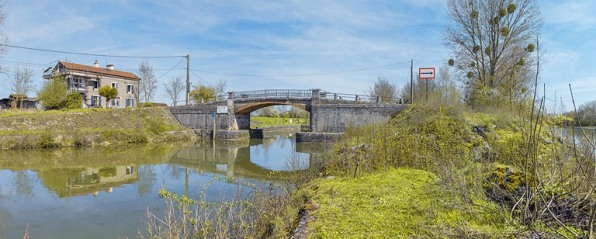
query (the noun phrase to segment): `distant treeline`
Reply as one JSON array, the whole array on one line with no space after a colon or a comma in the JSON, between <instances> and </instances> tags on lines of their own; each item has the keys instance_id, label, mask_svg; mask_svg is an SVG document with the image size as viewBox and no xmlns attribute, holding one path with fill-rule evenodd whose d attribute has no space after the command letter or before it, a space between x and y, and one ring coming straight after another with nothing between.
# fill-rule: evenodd
<instances>
[{"instance_id":1,"label":"distant treeline","mask_svg":"<svg viewBox=\"0 0 596 239\"><path fill-rule=\"evenodd\" d=\"M577 111L569 111L568 116L572 117L576 126L596 126L596 100L594 101L587 102L581 105L577 108Z\"/></svg>"}]
</instances>

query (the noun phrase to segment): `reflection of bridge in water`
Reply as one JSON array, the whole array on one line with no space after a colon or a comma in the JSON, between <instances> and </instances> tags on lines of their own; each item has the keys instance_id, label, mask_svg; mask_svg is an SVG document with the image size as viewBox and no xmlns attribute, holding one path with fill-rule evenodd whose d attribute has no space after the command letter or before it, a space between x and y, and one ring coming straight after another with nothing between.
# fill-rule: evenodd
<instances>
[{"instance_id":1,"label":"reflection of bridge in water","mask_svg":"<svg viewBox=\"0 0 596 239\"><path fill-rule=\"evenodd\" d=\"M276 142L277 138L270 138L266 139L255 139L236 141L216 141L215 146L210 141L206 147L188 147L177 149L169 161L170 163L195 169L200 173L209 172L216 174L222 174L231 179L237 177L251 179L263 179L274 180L280 177L289 169L285 168L270 169L256 163L250 158L255 156L250 154L252 148L254 152L256 146L261 145L263 151L267 151L268 144ZM296 147L296 152L299 153L294 160L301 160L300 165L303 167L297 170L306 169L317 160L317 153L322 152L322 147L318 150L314 150L310 147L305 147L291 144L285 147ZM286 158L276 160L290 160L290 156L279 156ZM271 175L274 171L278 172L275 177ZM288 142L292 139L287 138ZM262 153L267 154L267 152Z\"/></svg>"},{"instance_id":2,"label":"reflection of bridge in water","mask_svg":"<svg viewBox=\"0 0 596 239\"><path fill-rule=\"evenodd\" d=\"M322 144L308 143L294 143L292 138L285 136L277 136L280 138L254 139L246 139L234 141L216 141L214 146L210 141L197 145L166 147L158 147L147 145L137 145L121 148L64 148L45 150L0 151L0 170L7 169L16 173L22 181L14 181L24 188L23 192L30 191L29 187L33 179L38 180L48 189L56 193L59 198L92 194L96 195L102 192L112 192L113 188L121 187L128 184L136 184L135 188L139 194L152 192L145 190L155 183L156 178L153 174L155 166L164 164L185 167L194 171L199 174L209 173L229 177L231 181L236 178L277 181L284 176L283 172L270 177L272 169L283 170L282 166L293 150L297 151L305 166L313 165L317 161L318 153L323 152ZM269 157L268 162L262 157Z\"/></svg>"}]
</instances>

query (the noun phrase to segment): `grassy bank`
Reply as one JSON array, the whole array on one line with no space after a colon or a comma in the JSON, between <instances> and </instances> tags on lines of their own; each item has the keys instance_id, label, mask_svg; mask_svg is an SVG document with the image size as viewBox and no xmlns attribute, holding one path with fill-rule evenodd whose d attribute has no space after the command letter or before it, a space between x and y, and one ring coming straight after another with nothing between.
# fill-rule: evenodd
<instances>
[{"instance_id":1,"label":"grassy bank","mask_svg":"<svg viewBox=\"0 0 596 239\"><path fill-rule=\"evenodd\" d=\"M429 107L412 105L393 118L389 123L349 129L335 145L333 150L319 162L309 162L310 168L287 175L287 184L258 188L250 197L237 199L245 205L234 210L234 218L244 218L239 222L215 230L207 219L205 228L229 237L235 235L231 229L251 225L249 229L241 232L240 237L259 238L284 238L294 233L304 215L309 214L313 219L306 219L307 230L300 233L310 238L567 238L590 238L596 214L595 202L596 172L593 144L562 137L555 120L539 111L525 114L503 110L477 112L463 107ZM289 159L288 165L297 164L293 159Z\"/></svg>"},{"instance_id":2,"label":"grassy bank","mask_svg":"<svg viewBox=\"0 0 596 239\"><path fill-rule=\"evenodd\" d=\"M251 128L253 129L259 127L281 126L292 125L308 125L309 123L309 119L307 118L283 118L267 117L263 117L251 116Z\"/></svg>"},{"instance_id":3,"label":"grassy bank","mask_svg":"<svg viewBox=\"0 0 596 239\"><path fill-rule=\"evenodd\" d=\"M347 176L320 180L314 183L314 191L309 207L315 209L311 215L316 218L310 225L313 232L312 237L317 238L465 238L484 238L489 237L502 238L510 234L513 228L495 222L500 220L492 218L488 215L476 215L468 213L459 209L453 193L442 189L437 176L426 171L400 168L402 169L393 169L356 178Z\"/></svg>"},{"instance_id":4,"label":"grassy bank","mask_svg":"<svg viewBox=\"0 0 596 239\"><path fill-rule=\"evenodd\" d=\"M158 108L128 108L124 109L83 109L62 111L58 110L48 111L0 111L0 148L4 149L21 148L34 148L38 147L45 148L65 146L104 145L139 143L153 143L183 140L191 140L191 133L174 122L166 109Z\"/></svg>"},{"instance_id":5,"label":"grassy bank","mask_svg":"<svg viewBox=\"0 0 596 239\"><path fill-rule=\"evenodd\" d=\"M436 108L413 106L398 115L388 124L379 124L349 130L341 141L336 144L334 153L322 166L322 174L336 176L338 178L316 181L311 199L314 206L313 238L341 238L351 234L358 238L369 238L388 234L405 238L565 238L588 237L593 224L594 182L594 148L588 144L576 144L560 135L553 118L541 114L521 115L505 111L479 112L457 108ZM374 223L383 225L378 229Z\"/></svg>"}]
</instances>

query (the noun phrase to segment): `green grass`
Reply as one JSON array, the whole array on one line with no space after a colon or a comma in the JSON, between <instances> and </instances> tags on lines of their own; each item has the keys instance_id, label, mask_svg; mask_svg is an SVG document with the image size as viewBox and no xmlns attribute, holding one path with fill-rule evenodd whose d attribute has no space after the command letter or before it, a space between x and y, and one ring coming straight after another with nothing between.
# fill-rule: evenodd
<instances>
[{"instance_id":1,"label":"green grass","mask_svg":"<svg viewBox=\"0 0 596 239\"><path fill-rule=\"evenodd\" d=\"M47 115L58 114L71 113L90 112L103 111L107 111L122 110L120 109L109 109L99 108L95 108L93 109L73 109L53 110L49 110L45 111L33 109L26 109L20 110L22 109L12 110L0 110L0 117L25 116L24 115L30 116L39 115Z\"/></svg>"},{"instance_id":2,"label":"green grass","mask_svg":"<svg viewBox=\"0 0 596 239\"><path fill-rule=\"evenodd\" d=\"M483 238L499 238L506 237L510 229L493 226L483 213L466 213L454 206L453 200L449 192L443 191L437 183L437 177L433 174L422 170L406 169L391 169L385 172L368 175L355 179L351 177L341 177L320 180L316 184L312 202L318 208L312 212L316 220L310 225L315 232L310 236L316 238L460 238L464 237Z\"/></svg>"},{"instance_id":3,"label":"green grass","mask_svg":"<svg viewBox=\"0 0 596 239\"><path fill-rule=\"evenodd\" d=\"M151 142L155 143L182 140L190 140L190 134L174 135L168 134L169 131L187 131L166 119L167 110L159 108L127 108L125 109L84 109L44 111L30 110L12 110L0 111L0 134L0 148L28 148L38 145L44 147L50 147L51 139L55 139L57 146L84 145L96 145L105 142L112 144L122 144ZM52 137L38 137L43 135Z\"/></svg>"},{"instance_id":4,"label":"green grass","mask_svg":"<svg viewBox=\"0 0 596 239\"><path fill-rule=\"evenodd\" d=\"M281 126L288 126L307 125L309 124L309 120L308 118L281 118L265 117L261 117L251 116L251 128L260 127ZM290 119L292 120L292 123L289 123ZM298 119L299 123L297 121Z\"/></svg>"}]
</instances>

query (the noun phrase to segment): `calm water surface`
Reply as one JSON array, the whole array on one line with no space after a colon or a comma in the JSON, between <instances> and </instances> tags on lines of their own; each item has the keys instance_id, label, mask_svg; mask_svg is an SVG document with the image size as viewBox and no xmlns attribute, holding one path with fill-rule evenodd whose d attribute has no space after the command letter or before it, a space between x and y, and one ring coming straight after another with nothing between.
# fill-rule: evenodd
<instances>
[{"instance_id":1,"label":"calm water surface","mask_svg":"<svg viewBox=\"0 0 596 239\"><path fill-rule=\"evenodd\" d=\"M147 208L154 208L162 203L157 191L163 187L179 194L188 193L190 197L196 198L200 190L208 184L206 195L209 201L217 201L234 192L241 181L258 182L275 180L267 177L271 170L288 170L286 162L289 157L299 158L305 168L323 149L322 145L303 143L296 144L294 137L288 135L267 139L257 139L229 142L204 143L184 146L179 145L157 146L135 146L115 148L104 147L86 148L69 148L46 150L28 150L0 151L0 238L22 238L28 225L30 238L137 238L136 229L144 218Z\"/></svg>"},{"instance_id":2,"label":"calm water surface","mask_svg":"<svg viewBox=\"0 0 596 239\"><path fill-rule=\"evenodd\" d=\"M574 134L576 139L577 140L583 138L584 138L584 134L579 127L569 127L565 128L562 128L563 137L564 136L568 137ZM584 131L586 136L594 142L595 139L596 141L596 127L583 127L583 131Z\"/></svg>"}]
</instances>

